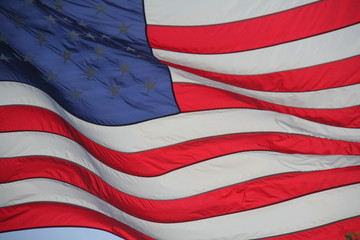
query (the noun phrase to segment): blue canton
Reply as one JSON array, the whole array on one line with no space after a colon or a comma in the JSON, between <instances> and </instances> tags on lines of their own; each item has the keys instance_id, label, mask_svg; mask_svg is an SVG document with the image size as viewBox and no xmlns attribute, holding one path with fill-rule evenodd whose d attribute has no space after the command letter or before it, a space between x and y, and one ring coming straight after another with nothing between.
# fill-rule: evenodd
<instances>
[{"instance_id":1,"label":"blue canton","mask_svg":"<svg viewBox=\"0 0 360 240\"><path fill-rule=\"evenodd\" d=\"M179 111L174 98L168 69L153 56L146 37L146 26L142 1L138 0L86 1L71 1L1 0L0 5L0 81L14 81L29 84L43 90L69 112L79 118L96 124L109 125L122 125L129 124L178 113Z\"/></svg>"}]
</instances>

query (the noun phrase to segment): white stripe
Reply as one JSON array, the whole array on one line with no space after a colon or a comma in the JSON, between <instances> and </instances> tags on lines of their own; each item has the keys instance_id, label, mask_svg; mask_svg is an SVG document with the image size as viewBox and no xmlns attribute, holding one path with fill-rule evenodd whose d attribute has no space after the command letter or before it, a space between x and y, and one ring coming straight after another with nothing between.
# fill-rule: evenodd
<instances>
[{"instance_id":1,"label":"white stripe","mask_svg":"<svg viewBox=\"0 0 360 240\"><path fill-rule=\"evenodd\" d=\"M226 0L226 3L222 0L171 0L146 0L144 3L147 23L155 25L181 25L183 26L216 24L242 20L261 16L275 13L311 3L317 1L313 0L294 0L290 1L286 0L254 0L250 1L246 0Z\"/></svg>"},{"instance_id":2,"label":"white stripe","mask_svg":"<svg viewBox=\"0 0 360 240\"><path fill-rule=\"evenodd\" d=\"M270 47L249 51L224 54L197 54L181 53L157 49L153 49L154 55L158 58L165 61L185 66L208 71L227 74L240 75L252 75L269 73L289 70L308 67L347 58L360 54L360 41L357 40L360 38L360 24L352 26L335 31L312 37Z\"/></svg>"},{"instance_id":3,"label":"white stripe","mask_svg":"<svg viewBox=\"0 0 360 240\"><path fill-rule=\"evenodd\" d=\"M216 88L243 95L272 103L293 107L303 108L324 109L331 109L351 107L360 105L360 100L359 96L360 90L360 84L352 85L343 87L307 92L275 92L257 91L233 86L201 77L179 69L169 67L172 79L175 83L179 82L197 84Z\"/></svg>"},{"instance_id":4,"label":"white stripe","mask_svg":"<svg viewBox=\"0 0 360 240\"><path fill-rule=\"evenodd\" d=\"M35 132L16 132L12 133L4 133L0 134L0 157L7 158L27 156L50 156L66 160L81 166L96 174L111 185L121 191L131 195L143 198L158 200L166 200L183 198L253 179L270 175L289 172L322 170L352 166L360 165L360 156L326 155L328 156L316 155L286 154L264 151L244 152L223 156L185 167L157 177L139 177L126 174L115 170L103 164L92 156L78 144L64 137L47 133ZM210 181L210 179L218 179L215 181Z\"/></svg>"},{"instance_id":5,"label":"white stripe","mask_svg":"<svg viewBox=\"0 0 360 240\"><path fill-rule=\"evenodd\" d=\"M125 152L135 152L158 148L196 139L220 135L239 133L260 132L276 132L307 135L311 136L356 142L360 142L360 129L344 128L325 125L309 121L289 115L268 111L249 109L228 109L185 113L144 122L131 125L115 127L111 126L101 126L89 123L75 117L64 110L47 95L43 92L35 88L25 84L8 82L0 82L0 106L16 104L23 105L31 105L46 108L57 113L87 137L102 145L115 150Z\"/></svg>"},{"instance_id":6,"label":"white stripe","mask_svg":"<svg viewBox=\"0 0 360 240\"><path fill-rule=\"evenodd\" d=\"M70 185L52 180L44 179L30 179L0 185L0 191L2 194L0 201L0 206L4 207L31 202L61 202L80 206L97 211L122 222L156 239L189 240L250 239L276 235L297 231L327 224L336 221L360 215L360 208L358 201L360 198L360 184L343 187L312 194L299 198L269 206L244 212L237 213L206 219L188 222L167 224L145 221L122 212L107 203L92 195L80 189Z\"/></svg>"}]
</instances>

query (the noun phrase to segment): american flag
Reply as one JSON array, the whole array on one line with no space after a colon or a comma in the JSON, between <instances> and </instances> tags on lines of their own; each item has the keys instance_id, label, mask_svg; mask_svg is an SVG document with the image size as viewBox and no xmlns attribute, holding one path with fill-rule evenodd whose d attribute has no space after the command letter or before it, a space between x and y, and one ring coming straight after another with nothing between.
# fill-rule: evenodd
<instances>
[{"instance_id":1,"label":"american flag","mask_svg":"<svg viewBox=\"0 0 360 240\"><path fill-rule=\"evenodd\" d=\"M304 239L308 240L355 239L360 229L360 0L354 0L195 0L47 0L1 0L0 5L0 232L43 227L74 226L100 229L130 240L154 239L169 240L238 240L261 239L275 240Z\"/></svg>"}]
</instances>

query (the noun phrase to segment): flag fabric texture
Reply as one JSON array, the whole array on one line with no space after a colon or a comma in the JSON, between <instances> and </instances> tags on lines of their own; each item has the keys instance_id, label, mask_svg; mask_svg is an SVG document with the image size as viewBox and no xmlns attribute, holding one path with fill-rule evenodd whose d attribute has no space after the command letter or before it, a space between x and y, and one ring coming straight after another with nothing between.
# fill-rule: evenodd
<instances>
[{"instance_id":1,"label":"flag fabric texture","mask_svg":"<svg viewBox=\"0 0 360 240\"><path fill-rule=\"evenodd\" d=\"M77 226L105 230L128 240L160 239L165 240L234 240L262 239L275 240L304 239L308 240L353 239L360 228L360 0L355 0L195 0L47 0L1 0L0 8L0 231L60 226Z\"/></svg>"}]
</instances>

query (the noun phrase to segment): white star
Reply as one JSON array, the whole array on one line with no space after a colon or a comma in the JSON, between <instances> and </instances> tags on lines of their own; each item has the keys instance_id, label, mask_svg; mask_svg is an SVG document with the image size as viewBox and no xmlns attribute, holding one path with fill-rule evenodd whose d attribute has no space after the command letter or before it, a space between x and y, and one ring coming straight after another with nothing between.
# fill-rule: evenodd
<instances>
[{"instance_id":1,"label":"white star","mask_svg":"<svg viewBox=\"0 0 360 240\"><path fill-rule=\"evenodd\" d=\"M147 57L139 54L137 55L136 56L136 57L144 59L147 59Z\"/></svg>"},{"instance_id":2,"label":"white star","mask_svg":"<svg viewBox=\"0 0 360 240\"><path fill-rule=\"evenodd\" d=\"M73 40L79 40L79 33L75 32L76 31L72 31L68 33L68 34L72 41Z\"/></svg>"},{"instance_id":3,"label":"white star","mask_svg":"<svg viewBox=\"0 0 360 240\"><path fill-rule=\"evenodd\" d=\"M25 58L23 60L25 61L23 62L28 62L32 63L34 58L35 57L28 54L25 54L23 58Z\"/></svg>"},{"instance_id":4,"label":"white star","mask_svg":"<svg viewBox=\"0 0 360 240\"><path fill-rule=\"evenodd\" d=\"M5 56L3 53L0 55L0 60L8 62L11 62L9 60L10 58Z\"/></svg>"},{"instance_id":5,"label":"white star","mask_svg":"<svg viewBox=\"0 0 360 240\"><path fill-rule=\"evenodd\" d=\"M89 32L89 33L86 34L86 37L91 38L93 40L95 40L97 38Z\"/></svg>"},{"instance_id":6,"label":"white star","mask_svg":"<svg viewBox=\"0 0 360 240\"><path fill-rule=\"evenodd\" d=\"M58 0L54 3L56 10L65 10L63 9L65 5L63 2L62 2Z\"/></svg>"},{"instance_id":7,"label":"white star","mask_svg":"<svg viewBox=\"0 0 360 240\"><path fill-rule=\"evenodd\" d=\"M51 15L43 17L49 22L47 23L55 23L56 21L56 19Z\"/></svg>"},{"instance_id":8,"label":"white star","mask_svg":"<svg viewBox=\"0 0 360 240\"><path fill-rule=\"evenodd\" d=\"M131 27L128 25L123 24L125 23L120 23L122 24L118 26L119 30L119 33L128 33L128 29Z\"/></svg>"},{"instance_id":9,"label":"white star","mask_svg":"<svg viewBox=\"0 0 360 240\"><path fill-rule=\"evenodd\" d=\"M69 18L64 17L63 20L67 22L71 23L71 20L67 19Z\"/></svg>"},{"instance_id":10,"label":"white star","mask_svg":"<svg viewBox=\"0 0 360 240\"><path fill-rule=\"evenodd\" d=\"M126 46L126 51L132 52L136 52L136 50L135 49L130 47L129 45L127 48Z\"/></svg>"},{"instance_id":11,"label":"white star","mask_svg":"<svg viewBox=\"0 0 360 240\"><path fill-rule=\"evenodd\" d=\"M110 37L104 34L101 36L101 38L110 40Z\"/></svg>"},{"instance_id":12,"label":"white star","mask_svg":"<svg viewBox=\"0 0 360 240\"><path fill-rule=\"evenodd\" d=\"M33 5L33 0L24 0L25 3L31 5Z\"/></svg>"},{"instance_id":13,"label":"white star","mask_svg":"<svg viewBox=\"0 0 360 240\"><path fill-rule=\"evenodd\" d=\"M106 9L108 7L101 4L100 4L96 7L94 8L97 10L96 14L103 13Z\"/></svg>"},{"instance_id":14,"label":"white star","mask_svg":"<svg viewBox=\"0 0 360 240\"><path fill-rule=\"evenodd\" d=\"M83 20L81 20L78 22L78 26L79 25L83 27L87 27L88 23L87 25Z\"/></svg>"}]
</instances>

